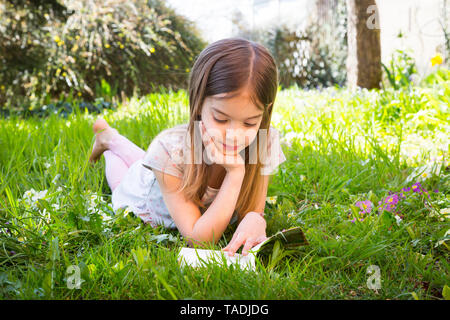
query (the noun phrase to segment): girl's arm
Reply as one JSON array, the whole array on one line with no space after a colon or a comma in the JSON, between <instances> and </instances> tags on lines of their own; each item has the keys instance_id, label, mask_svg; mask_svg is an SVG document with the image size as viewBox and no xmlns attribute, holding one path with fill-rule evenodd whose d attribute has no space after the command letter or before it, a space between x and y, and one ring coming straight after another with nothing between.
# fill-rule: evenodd
<instances>
[{"instance_id":1,"label":"girl's arm","mask_svg":"<svg viewBox=\"0 0 450 320\"><path fill-rule=\"evenodd\" d=\"M216 243L221 237L223 233L229 224L236 205L244 177L245 171L243 170L238 169L227 171L227 172L220 188L215 198L203 215L196 221L191 234L192 240L203 241L213 241Z\"/></svg>"},{"instance_id":2,"label":"girl's arm","mask_svg":"<svg viewBox=\"0 0 450 320\"><path fill-rule=\"evenodd\" d=\"M233 256L236 251L243 245L242 254L244 255L248 254L248 251L253 247L266 239L266 222L264 216L264 211L270 175L264 175L264 181L263 190L255 210L247 213L238 226L232 238L225 248L221 250L227 251L229 255Z\"/></svg>"},{"instance_id":3,"label":"girl's arm","mask_svg":"<svg viewBox=\"0 0 450 320\"><path fill-rule=\"evenodd\" d=\"M153 169L156 178L160 187L163 198L168 210L181 234L190 242L194 241L199 242L218 242L229 223L235 208L245 172L244 170L237 169L228 171L222 183L222 185L214 200L206 211L202 215L198 206L191 201L185 199L184 195L176 191L179 187L181 183L181 179L172 175L164 174L161 171Z\"/></svg>"}]
</instances>

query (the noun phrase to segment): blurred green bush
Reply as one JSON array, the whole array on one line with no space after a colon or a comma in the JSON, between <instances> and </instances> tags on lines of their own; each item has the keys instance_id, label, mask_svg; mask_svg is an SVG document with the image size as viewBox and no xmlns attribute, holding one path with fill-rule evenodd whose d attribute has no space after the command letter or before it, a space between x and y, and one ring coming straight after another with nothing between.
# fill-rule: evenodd
<instances>
[{"instance_id":1,"label":"blurred green bush","mask_svg":"<svg viewBox=\"0 0 450 320\"><path fill-rule=\"evenodd\" d=\"M101 97L109 103L117 95L122 97L152 92L161 86L175 90L187 87L189 69L196 57L206 45L193 23L178 15L161 0L136 0L124 1L118 0L98 1L90 0L56 1L10 1L0 0L0 109L5 107L11 110L29 110L58 101L64 101L69 96L83 101L92 102Z\"/></svg>"},{"instance_id":2,"label":"blurred green bush","mask_svg":"<svg viewBox=\"0 0 450 320\"><path fill-rule=\"evenodd\" d=\"M271 52L277 62L280 74L280 84L283 89L295 84L302 88L312 89L333 86L344 86L347 78L346 64L347 54L347 13L345 0L334 0L334 7L327 12L327 19L317 17L313 12L304 27L290 27L278 24L256 31L241 30L245 34L250 34L252 39L265 45Z\"/></svg>"}]
</instances>

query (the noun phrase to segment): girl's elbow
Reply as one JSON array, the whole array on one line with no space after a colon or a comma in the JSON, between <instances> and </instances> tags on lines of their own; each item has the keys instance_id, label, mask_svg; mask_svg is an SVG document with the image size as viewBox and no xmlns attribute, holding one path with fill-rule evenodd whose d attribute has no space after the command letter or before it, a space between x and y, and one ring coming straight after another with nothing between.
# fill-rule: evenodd
<instances>
[{"instance_id":1,"label":"girl's elbow","mask_svg":"<svg viewBox=\"0 0 450 320\"><path fill-rule=\"evenodd\" d=\"M200 247L206 247L217 244L220 238L221 237L213 237L212 235L208 235L196 232L195 233L194 231L184 237L189 247L199 246Z\"/></svg>"}]
</instances>

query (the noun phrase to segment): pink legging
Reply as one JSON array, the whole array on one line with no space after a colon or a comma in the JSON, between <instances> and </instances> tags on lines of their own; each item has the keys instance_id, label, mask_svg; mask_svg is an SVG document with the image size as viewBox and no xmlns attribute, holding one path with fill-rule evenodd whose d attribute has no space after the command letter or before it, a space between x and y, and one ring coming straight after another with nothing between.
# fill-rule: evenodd
<instances>
[{"instance_id":1,"label":"pink legging","mask_svg":"<svg viewBox=\"0 0 450 320\"><path fill-rule=\"evenodd\" d=\"M105 160L105 173L108 184L113 191L121 181L130 166L136 161L144 157L145 151L140 148L132 142L122 135L119 134L114 136L109 145L109 150L107 150L103 153Z\"/></svg>"}]
</instances>

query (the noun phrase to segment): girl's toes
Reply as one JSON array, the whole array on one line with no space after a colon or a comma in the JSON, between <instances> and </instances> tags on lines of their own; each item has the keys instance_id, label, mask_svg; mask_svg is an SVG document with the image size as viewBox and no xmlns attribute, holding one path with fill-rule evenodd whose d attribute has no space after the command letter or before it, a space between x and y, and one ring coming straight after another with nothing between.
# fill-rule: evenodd
<instances>
[{"instance_id":1,"label":"girl's toes","mask_svg":"<svg viewBox=\"0 0 450 320\"><path fill-rule=\"evenodd\" d=\"M100 118L98 119L97 119L93 125L93 131L96 133L102 130L109 128L109 126L107 122L104 119Z\"/></svg>"}]
</instances>

